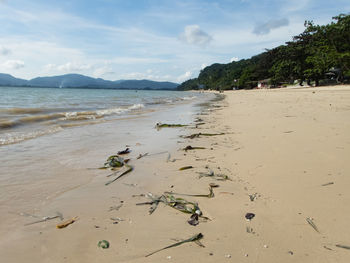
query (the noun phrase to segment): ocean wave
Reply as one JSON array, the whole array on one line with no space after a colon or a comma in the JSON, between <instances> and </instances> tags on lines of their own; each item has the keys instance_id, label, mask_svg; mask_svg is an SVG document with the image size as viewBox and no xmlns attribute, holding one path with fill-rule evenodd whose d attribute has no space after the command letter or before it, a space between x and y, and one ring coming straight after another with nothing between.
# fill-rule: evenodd
<instances>
[{"instance_id":1,"label":"ocean wave","mask_svg":"<svg viewBox=\"0 0 350 263\"><path fill-rule=\"evenodd\" d=\"M28 124L42 123L50 121L72 121L93 120L102 118L106 116L118 114L122 114L124 113L141 109L145 107L144 104L133 104L133 105L126 107L111 108L107 109L103 109L92 111L75 111L61 112L49 114L41 114L39 115L35 114L23 117L14 118L10 118L0 119L0 129L9 129L13 128L17 126ZM29 112L24 110L19 112L24 112L28 113ZM38 110L34 112L39 112Z\"/></svg>"},{"instance_id":2,"label":"ocean wave","mask_svg":"<svg viewBox=\"0 0 350 263\"><path fill-rule=\"evenodd\" d=\"M55 133L63 130L64 129L60 126L55 126L45 130L40 130L24 133L13 133L1 134L0 137L0 145L7 145L21 142L27 140L36 138L42 136Z\"/></svg>"},{"instance_id":3,"label":"ocean wave","mask_svg":"<svg viewBox=\"0 0 350 263\"><path fill-rule=\"evenodd\" d=\"M197 96L186 96L181 99L183 100L193 100L197 98Z\"/></svg>"}]
</instances>

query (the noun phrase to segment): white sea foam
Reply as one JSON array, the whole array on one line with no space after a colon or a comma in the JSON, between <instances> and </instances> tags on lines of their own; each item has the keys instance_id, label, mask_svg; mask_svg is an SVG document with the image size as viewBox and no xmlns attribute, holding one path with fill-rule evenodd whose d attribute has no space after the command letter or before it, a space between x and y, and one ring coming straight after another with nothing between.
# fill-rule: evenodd
<instances>
[{"instance_id":1,"label":"white sea foam","mask_svg":"<svg viewBox=\"0 0 350 263\"><path fill-rule=\"evenodd\" d=\"M59 126L56 126L49 129L43 130L39 130L26 133L10 133L2 134L0 137L0 145L7 145L16 143L31 139L33 139L41 136L50 134L58 132L63 130L63 128Z\"/></svg>"},{"instance_id":2,"label":"white sea foam","mask_svg":"<svg viewBox=\"0 0 350 263\"><path fill-rule=\"evenodd\" d=\"M181 99L183 100L193 100L197 98L197 96L189 96L191 97L186 96Z\"/></svg>"}]
</instances>

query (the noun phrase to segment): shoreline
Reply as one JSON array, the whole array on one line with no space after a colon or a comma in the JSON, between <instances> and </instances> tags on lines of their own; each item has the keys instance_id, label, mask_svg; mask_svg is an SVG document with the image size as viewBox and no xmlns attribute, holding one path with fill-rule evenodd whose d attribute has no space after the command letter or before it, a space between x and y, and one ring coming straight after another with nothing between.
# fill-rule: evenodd
<instances>
[{"instance_id":1,"label":"shoreline","mask_svg":"<svg viewBox=\"0 0 350 263\"><path fill-rule=\"evenodd\" d=\"M61 230L55 229L56 221L27 227L27 234L14 249L23 251L23 255L17 255L6 262L172 262L188 262L194 259L199 262L347 262L350 258L349 251L336 245L350 246L349 232L350 212L349 206L350 166L348 159L350 155L350 86L334 89L321 87L304 90L289 89L225 91L223 100L213 102L207 110L196 115L205 124L186 128L163 129L158 133L171 132L176 151L171 152L170 159L175 161L166 162L167 156L156 155L142 158L135 163L135 170L131 174L107 187L103 186L106 180L105 173L100 171L92 180L77 191L68 192L53 201L48 212L54 212L65 204L65 216L73 217L79 214L79 221ZM214 198L181 196L187 200L198 202L200 209L209 220L192 227L188 222L189 216L161 203L154 213L149 215L149 206L136 206L136 203L149 201L146 197L139 195L149 193L160 195L166 191L189 194L207 194L209 182L220 185L214 189ZM149 253L198 233L205 235L201 241L205 247L199 247L193 242L159 252L149 257L144 257ZM208 173L207 167L215 173L227 175L230 180L218 181L210 177L199 178L199 173ZM184 135L199 133L218 133L223 135L186 139L177 137L179 132ZM108 240L111 248L103 250L97 247L98 240ZM187 151L180 150L188 146L207 148ZM110 217L119 217L124 220L113 225ZM244 217L249 212L256 216L249 221ZM191 170L178 171L183 166L194 166ZM307 222L308 217L315 225L319 233ZM169 120L162 120L163 123L176 123ZM122 205L119 209L108 209ZM11 249L11 241L6 248Z\"/></svg>"}]
</instances>

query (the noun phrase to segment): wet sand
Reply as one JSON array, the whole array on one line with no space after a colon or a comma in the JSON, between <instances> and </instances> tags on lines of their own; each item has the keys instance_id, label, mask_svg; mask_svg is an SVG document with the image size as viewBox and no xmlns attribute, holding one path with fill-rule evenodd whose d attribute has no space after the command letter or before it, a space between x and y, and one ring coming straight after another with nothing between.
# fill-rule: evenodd
<instances>
[{"instance_id":1,"label":"wet sand","mask_svg":"<svg viewBox=\"0 0 350 263\"><path fill-rule=\"evenodd\" d=\"M0 253L5 262L227 262L349 262L350 251L335 245L350 246L350 194L349 190L350 182L350 86L338 87L239 91L225 92L225 99L214 103L200 115L194 116L203 120L198 122L188 119L189 127L163 129L151 136L158 148L154 152L171 151L170 162L167 154L154 155L135 160L137 154L149 151L143 138L130 139L133 151L130 155L135 171L108 186L105 186L107 171L84 170L88 178L83 185L52 198L35 213L46 215L61 211L67 219L78 215L78 221L63 229L55 229L59 219L24 227L32 218L17 215L15 222L3 221L7 223L11 233L1 237ZM189 216L161 203L153 214L148 213L149 206L136 206L136 203L150 201L146 197L137 195L149 193L160 195L165 191L192 194L208 194L208 183L216 183L220 186L214 189L214 198L181 196L188 200L197 202L204 216L211 219L196 226L188 225ZM192 242L145 257L149 253L188 237L201 233L205 236L201 241L204 248ZM112 148L106 147L95 152L91 149L86 161L94 166L111 153ZM199 172L208 172L208 168L216 174L227 175L231 180L219 181L209 177L199 178ZM179 134L187 135L198 133L226 133L217 136L188 139L178 137ZM99 240L109 240L110 249L102 249L97 246ZM180 150L189 145L207 149L185 151ZM246 213L254 213L255 217L249 221L245 217ZM179 168L190 165L194 168L179 172ZM306 221L311 218L317 228L318 232ZM110 218L124 219L115 225ZM172 142L166 143L160 139L163 135ZM78 166L76 171L81 171L85 165ZM172 122L162 118L162 122ZM7 229L2 223L1 229Z\"/></svg>"}]
</instances>

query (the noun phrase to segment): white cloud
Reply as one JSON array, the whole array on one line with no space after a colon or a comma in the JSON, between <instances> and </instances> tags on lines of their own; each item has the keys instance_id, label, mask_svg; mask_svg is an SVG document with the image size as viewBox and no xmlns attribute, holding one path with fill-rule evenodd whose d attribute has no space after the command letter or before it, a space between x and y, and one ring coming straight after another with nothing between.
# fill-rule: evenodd
<instances>
[{"instance_id":1,"label":"white cloud","mask_svg":"<svg viewBox=\"0 0 350 263\"><path fill-rule=\"evenodd\" d=\"M5 62L2 65L0 65L6 69L19 69L24 67L25 65L25 63L23 61L19 60L9 60Z\"/></svg>"},{"instance_id":2,"label":"white cloud","mask_svg":"<svg viewBox=\"0 0 350 263\"><path fill-rule=\"evenodd\" d=\"M11 50L3 46L0 46L0 55L4 55L5 56L11 54Z\"/></svg>"},{"instance_id":3,"label":"white cloud","mask_svg":"<svg viewBox=\"0 0 350 263\"><path fill-rule=\"evenodd\" d=\"M147 64L156 63L154 64L160 63L164 63L169 61L167 60L158 58L150 57L115 57L110 61L116 64L132 64Z\"/></svg>"},{"instance_id":4,"label":"white cloud","mask_svg":"<svg viewBox=\"0 0 350 263\"><path fill-rule=\"evenodd\" d=\"M55 70L57 69L57 65L55 64L48 64L44 66L44 70L46 71L50 71Z\"/></svg>"},{"instance_id":5,"label":"white cloud","mask_svg":"<svg viewBox=\"0 0 350 263\"><path fill-rule=\"evenodd\" d=\"M258 24L254 27L253 32L254 34L259 35L265 35L269 33L270 33L271 30L285 26L289 25L289 21L287 18L283 18L281 19L271 20L267 22L260 24Z\"/></svg>"},{"instance_id":6,"label":"white cloud","mask_svg":"<svg viewBox=\"0 0 350 263\"><path fill-rule=\"evenodd\" d=\"M294 0L292 1L286 1L287 4L286 5L283 9L283 11L288 13L291 12L296 12L307 8L307 7L310 3L311 0Z\"/></svg>"},{"instance_id":7,"label":"white cloud","mask_svg":"<svg viewBox=\"0 0 350 263\"><path fill-rule=\"evenodd\" d=\"M180 40L184 41L186 43L195 45L204 46L208 44L212 41L212 37L208 34L206 32L202 31L198 25L190 25L186 26L184 31L180 36Z\"/></svg>"},{"instance_id":8,"label":"white cloud","mask_svg":"<svg viewBox=\"0 0 350 263\"><path fill-rule=\"evenodd\" d=\"M82 71L87 70L92 68L90 64L83 64L75 62L68 62L65 64L57 66L57 69L60 71L71 72L78 71Z\"/></svg>"},{"instance_id":9,"label":"white cloud","mask_svg":"<svg viewBox=\"0 0 350 263\"><path fill-rule=\"evenodd\" d=\"M177 78L177 82L181 83L182 82L187 80L191 78L193 74L191 71L186 71L185 73L181 75Z\"/></svg>"},{"instance_id":10,"label":"white cloud","mask_svg":"<svg viewBox=\"0 0 350 263\"><path fill-rule=\"evenodd\" d=\"M98 68L93 71L93 76L96 77L102 77L106 75L110 75L115 73L111 67L107 66L103 66Z\"/></svg>"},{"instance_id":11,"label":"white cloud","mask_svg":"<svg viewBox=\"0 0 350 263\"><path fill-rule=\"evenodd\" d=\"M230 60L230 62L235 62L239 61L239 58L237 57L232 57Z\"/></svg>"}]
</instances>

